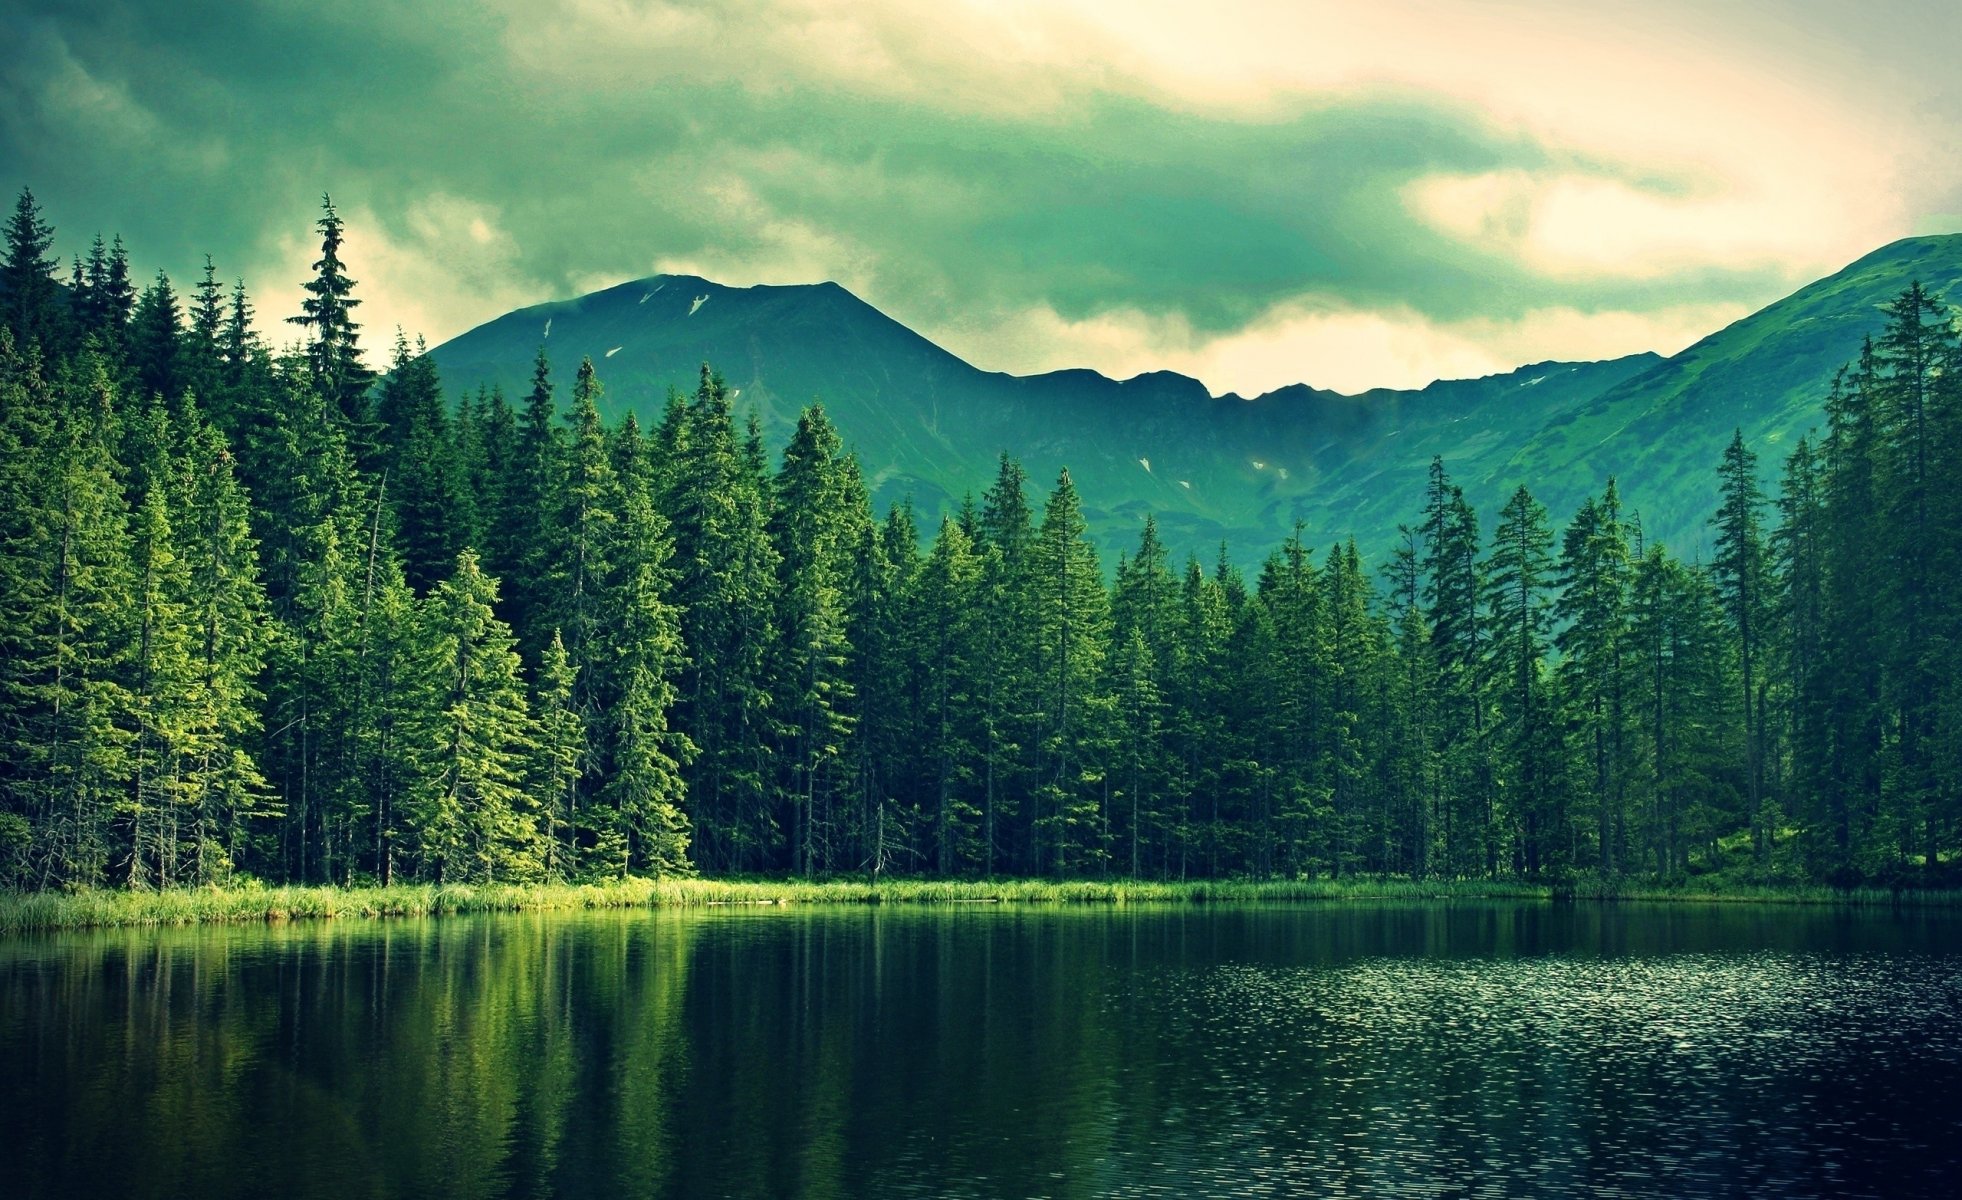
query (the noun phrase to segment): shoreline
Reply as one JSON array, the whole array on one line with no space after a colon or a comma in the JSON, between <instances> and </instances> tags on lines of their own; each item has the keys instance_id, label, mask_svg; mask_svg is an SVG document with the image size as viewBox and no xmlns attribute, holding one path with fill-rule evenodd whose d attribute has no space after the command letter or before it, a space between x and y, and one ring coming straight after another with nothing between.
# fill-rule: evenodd
<instances>
[{"instance_id":1,"label":"shoreline","mask_svg":"<svg viewBox=\"0 0 1962 1200\"><path fill-rule=\"evenodd\" d=\"M502 912L741 906L1017 904L1024 905L1173 905L1399 901L1421 902L1487 900L1605 903L1663 903L1954 907L1962 904L1962 891L1865 889L1839 890L1817 885L1780 886L1715 882L1672 885L1587 881L1577 886L1498 880L1327 879L1286 881L988 880L735 880L631 877L601 883L270 887L257 885L149 891L0 892L0 935L62 930L432 916Z\"/></svg>"}]
</instances>

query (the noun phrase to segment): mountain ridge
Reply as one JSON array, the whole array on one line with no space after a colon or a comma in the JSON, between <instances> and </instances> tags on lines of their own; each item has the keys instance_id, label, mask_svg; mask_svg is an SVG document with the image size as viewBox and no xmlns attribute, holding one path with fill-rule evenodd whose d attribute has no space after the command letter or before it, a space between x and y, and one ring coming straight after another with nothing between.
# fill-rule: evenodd
<instances>
[{"instance_id":1,"label":"mountain ridge","mask_svg":"<svg viewBox=\"0 0 1962 1200\"><path fill-rule=\"evenodd\" d=\"M561 372L590 355L606 388L606 407L653 417L670 387L692 392L701 363L711 363L779 446L805 405L819 399L860 459L880 505L911 498L925 520L987 487L1002 451L1023 461L1038 497L1068 465L1084 498L1092 533L1110 559L1133 544L1143 511L1156 513L1169 545L1208 558L1222 542L1245 565L1259 561L1299 520L1317 545L1354 537L1372 554L1388 550L1399 524L1415 520L1431 455L1439 455L1488 523L1512 488L1527 482L1559 522L1613 473L1652 535L1681 544L1700 538L1721 445L1736 425L1764 454L1766 478L1816 413L1831 366L1857 355L1860 336L1879 328L1879 307L1917 271L1944 289L1962 284L1962 236L1900 239L1667 357L1649 351L1598 362L1549 360L1479 377L1345 394L1297 382L1254 395L1214 393L1199 379L1159 368L1118 380L1086 366L1022 375L979 368L834 282L734 286L687 274L659 274L512 311L431 351L452 386L496 385L521 394L540 344Z\"/></svg>"}]
</instances>

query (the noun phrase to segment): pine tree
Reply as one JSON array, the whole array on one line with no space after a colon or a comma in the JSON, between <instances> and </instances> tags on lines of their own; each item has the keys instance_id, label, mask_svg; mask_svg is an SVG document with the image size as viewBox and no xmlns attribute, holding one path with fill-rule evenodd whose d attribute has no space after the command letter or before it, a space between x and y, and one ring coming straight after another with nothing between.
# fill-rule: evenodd
<instances>
[{"instance_id":1,"label":"pine tree","mask_svg":"<svg viewBox=\"0 0 1962 1200\"><path fill-rule=\"evenodd\" d=\"M1037 846L1046 842L1046 854L1038 853L1037 865L1058 875L1100 863L1105 850L1095 837L1102 773L1097 750L1108 701L1100 687L1109 634L1109 604L1094 546L1088 541L1079 499L1066 469L1045 504L1043 520L1031 550L1034 608L1042 666L1040 680L1043 777L1035 793Z\"/></svg>"},{"instance_id":2,"label":"pine tree","mask_svg":"<svg viewBox=\"0 0 1962 1200\"><path fill-rule=\"evenodd\" d=\"M1415 532L1400 526L1404 540L1390 563L1390 602L1394 620L1396 677L1391 686L1392 724L1387 732L1391 749L1390 765L1406 804L1409 839L1408 873L1415 879L1427 878L1441 859L1440 848L1452 845L1451 811L1445 801L1442 747L1444 739L1438 723L1442 688L1421 601L1421 576Z\"/></svg>"},{"instance_id":3,"label":"pine tree","mask_svg":"<svg viewBox=\"0 0 1962 1200\"><path fill-rule=\"evenodd\" d=\"M377 412L381 446L377 462L392 501L395 527L408 583L420 594L427 594L449 571L467 544L473 519L466 485L453 443L436 366L419 340L412 350L405 338L398 338L393 365L379 392Z\"/></svg>"},{"instance_id":4,"label":"pine tree","mask_svg":"<svg viewBox=\"0 0 1962 1200\"><path fill-rule=\"evenodd\" d=\"M1757 479L1757 456L1746 447L1740 430L1736 430L1720 464L1721 504L1713 521L1717 534L1713 574L1738 653L1745 755L1747 817L1760 864L1768 857L1771 823L1764 807L1763 720L1767 697L1762 667L1765 626L1771 600L1769 561L1759 518L1766 501Z\"/></svg>"},{"instance_id":5,"label":"pine tree","mask_svg":"<svg viewBox=\"0 0 1962 1200\"><path fill-rule=\"evenodd\" d=\"M1485 589L1479 555L1478 521L1459 487L1451 483L1439 459L1433 460L1422 525L1424 596L1440 690L1439 703L1445 822L1458 832L1449 868L1455 872L1481 870L1489 877L1498 871L1499 832L1494 800L1488 706L1484 678L1490 638L1478 604ZM1473 846L1479 851L1476 860L1468 855Z\"/></svg>"},{"instance_id":6,"label":"pine tree","mask_svg":"<svg viewBox=\"0 0 1962 1200\"><path fill-rule=\"evenodd\" d=\"M1942 519L1955 513L1954 498L1939 487L1959 446L1956 426L1962 413L1952 372L1960 365L1953 313L1917 281L1888 307L1888 321L1877 346L1875 467L1884 573L1876 590L1887 630L1879 646L1893 731L1882 789L1889 800L1886 813L1901 861L1918 853L1930 869L1938 862L1943 808L1938 729L1948 627L1944 617L1940 567L1953 563L1953 525Z\"/></svg>"},{"instance_id":7,"label":"pine tree","mask_svg":"<svg viewBox=\"0 0 1962 1200\"><path fill-rule=\"evenodd\" d=\"M184 614L190 586L186 563L177 555L164 487L153 487L144 495L133 515L131 545L134 640L129 668L134 739L130 751L131 786L124 807L129 816L129 858L121 877L132 887L176 882L181 821L188 804L181 764L191 751L193 715L191 705L195 671L190 627Z\"/></svg>"},{"instance_id":8,"label":"pine tree","mask_svg":"<svg viewBox=\"0 0 1962 1200\"><path fill-rule=\"evenodd\" d=\"M1004 453L1000 459L996 481L984 494L978 524L982 554L983 654L992 665L981 702L984 728L983 803L983 870L992 875L1000 864L1028 874L1040 870L1030 824L1033 814L1030 796L1037 776L1039 647L1033 610L1035 524L1026 493L1026 476L1020 465Z\"/></svg>"},{"instance_id":9,"label":"pine tree","mask_svg":"<svg viewBox=\"0 0 1962 1200\"><path fill-rule=\"evenodd\" d=\"M1109 690L1115 701L1115 764L1125 867L1132 877L1141 876L1147 856L1155 856L1154 838L1163 840L1163 805L1170 789L1168 748L1165 742L1166 694L1178 665L1177 581L1172 577L1154 519L1147 515L1136 555L1120 563L1112 603L1112 630Z\"/></svg>"},{"instance_id":10,"label":"pine tree","mask_svg":"<svg viewBox=\"0 0 1962 1200\"><path fill-rule=\"evenodd\" d=\"M5 229L6 251L0 262L0 305L4 305L5 326L12 331L19 352L38 344L48 355L65 348L65 317L58 275L59 258L52 255L54 229L46 223L30 190L23 188Z\"/></svg>"},{"instance_id":11,"label":"pine tree","mask_svg":"<svg viewBox=\"0 0 1962 1200\"><path fill-rule=\"evenodd\" d=\"M1617 871L1620 846L1625 837L1625 650L1630 559L1617 488L1611 478L1602 497L1586 501L1564 534L1558 572L1560 594L1552 614L1561 631L1554 641L1562 656L1559 673L1564 692L1575 711L1575 725L1588 750L1599 868L1606 875Z\"/></svg>"},{"instance_id":12,"label":"pine tree","mask_svg":"<svg viewBox=\"0 0 1962 1200\"><path fill-rule=\"evenodd\" d=\"M791 861L798 873L814 874L832 830L835 798L843 783L835 767L851 731L847 591L860 522L869 521L855 471L847 473L842 443L820 405L813 405L801 415L776 480L770 531L778 560L776 652L771 691L775 701L783 793L794 831Z\"/></svg>"},{"instance_id":13,"label":"pine tree","mask_svg":"<svg viewBox=\"0 0 1962 1200\"><path fill-rule=\"evenodd\" d=\"M196 396L208 415L223 424L225 398L222 341L226 318L224 293L218 282L211 257L206 254L203 274L189 300L186 313L188 324L180 343L184 386Z\"/></svg>"},{"instance_id":14,"label":"pine tree","mask_svg":"<svg viewBox=\"0 0 1962 1200\"><path fill-rule=\"evenodd\" d=\"M982 567L965 532L950 518L944 518L931 551L916 577L910 598L917 644L911 648L919 667L917 723L922 735L919 758L929 767L931 858L935 872L946 876L981 862L978 794L983 734L977 701L988 667L982 658L982 615L978 601Z\"/></svg>"},{"instance_id":15,"label":"pine tree","mask_svg":"<svg viewBox=\"0 0 1962 1200\"><path fill-rule=\"evenodd\" d=\"M193 413L184 440L184 519L176 531L190 582L184 617L192 629L195 678L193 736L186 763L185 798L192 817L186 846L191 858L182 874L188 883L224 879L241 855L248 853L249 822L268 814L265 782L252 750L259 739L263 698L259 687L268 635L263 588L259 578L256 545L249 523L249 504L236 478L233 459L221 433Z\"/></svg>"},{"instance_id":16,"label":"pine tree","mask_svg":"<svg viewBox=\"0 0 1962 1200\"><path fill-rule=\"evenodd\" d=\"M418 739L419 778L412 799L412 830L423 867L437 882L535 878L543 871L543 838L533 804L523 788L525 763L537 751L513 637L493 611L497 584L482 573L475 555L468 551L459 556L454 572L431 594L422 617L424 652L436 673L435 702Z\"/></svg>"},{"instance_id":17,"label":"pine tree","mask_svg":"<svg viewBox=\"0 0 1962 1200\"><path fill-rule=\"evenodd\" d=\"M36 827L29 821L37 809L36 782L23 757L27 741L19 735L37 719L33 663L44 592L43 527L49 481L48 462L54 435L54 399L42 373L38 347L18 349L11 328L0 323L0 751L0 870L0 887L23 887L30 883Z\"/></svg>"},{"instance_id":18,"label":"pine tree","mask_svg":"<svg viewBox=\"0 0 1962 1200\"><path fill-rule=\"evenodd\" d=\"M583 717L593 719L595 678L592 668L604 654L605 582L612 568L608 555L616 540L615 528L620 518L621 488L607 448L605 430L596 405L600 387L589 358L579 367L572 410L565 416L568 433L551 517L544 527L547 535L543 559L542 618L559 631L575 666L583 677L574 690Z\"/></svg>"},{"instance_id":19,"label":"pine tree","mask_svg":"<svg viewBox=\"0 0 1962 1200\"><path fill-rule=\"evenodd\" d=\"M666 521L654 506L643 473L628 465L619 475L619 518L606 557L611 569L603 592L607 611L602 631L607 692L604 713L608 775L597 801L610 820L594 823L595 865L659 875L693 872L688 853L692 827L684 808L683 770L696 748L671 722L677 698L676 681L685 660L679 613L671 602L673 546Z\"/></svg>"},{"instance_id":20,"label":"pine tree","mask_svg":"<svg viewBox=\"0 0 1962 1200\"><path fill-rule=\"evenodd\" d=\"M307 362L313 383L323 397L336 407L354 444L362 449L364 458L370 451L374 428L367 396L374 374L362 363L357 322L353 321L353 311L361 302L352 295L355 281L347 277L340 253L345 225L327 196L322 197L322 216L315 224L322 237L321 257L313 264L314 276L303 285L308 297L301 302L301 313L287 320L308 331Z\"/></svg>"},{"instance_id":21,"label":"pine tree","mask_svg":"<svg viewBox=\"0 0 1962 1200\"><path fill-rule=\"evenodd\" d=\"M1543 679L1544 656L1550 624L1551 544L1544 508L1521 486L1502 511L1485 568L1485 601L1493 629L1487 666L1503 724L1500 730L1506 792L1516 837L1515 868L1535 876L1552 863L1552 853L1565 830L1557 770L1559 755L1550 743L1558 735Z\"/></svg>"},{"instance_id":22,"label":"pine tree","mask_svg":"<svg viewBox=\"0 0 1962 1200\"><path fill-rule=\"evenodd\" d=\"M127 682L136 594L131 569L127 504L117 483L113 448L119 438L114 387L100 358L85 355L80 368L43 408L35 399L40 386L30 357L18 397L46 414L46 424L28 425L28 435L41 437L39 463L30 468L23 510L15 514L10 553L9 707L14 717L3 732L14 810L24 811L33 830L32 879L38 886L102 884L112 863L111 821L127 793L133 700Z\"/></svg>"},{"instance_id":23,"label":"pine tree","mask_svg":"<svg viewBox=\"0 0 1962 1200\"><path fill-rule=\"evenodd\" d=\"M186 380L181 345L181 315L177 298L167 276L161 270L139 299L130 325L128 367L139 396L160 395L173 402L181 401Z\"/></svg>"},{"instance_id":24,"label":"pine tree","mask_svg":"<svg viewBox=\"0 0 1962 1200\"><path fill-rule=\"evenodd\" d=\"M1328 683L1317 734L1324 760L1319 772L1329 792L1332 835L1329 859L1338 877L1352 870L1370 819L1363 723L1369 711L1371 685L1384 649L1382 632L1369 616L1371 593L1354 541L1331 550L1322 574L1327 595L1322 633L1321 669Z\"/></svg>"},{"instance_id":25,"label":"pine tree","mask_svg":"<svg viewBox=\"0 0 1962 1200\"><path fill-rule=\"evenodd\" d=\"M535 748L526 778L529 791L540 805L544 840L543 871L548 879L565 879L577 873L578 847L575 832L578 815L578 785L589 754L585 721L574 705L575 670L556 631L545 650L536 673L531 707L536 721Z\"/></svg>"},{"instance_id":26,"label":"pine tree","mask_svg":"<svg viewBox=\"0 0 1962 1200\"><path fill-rule=\"evenodd\" d=\"M1828 655L1826 650L1827 586L1825 524L1827 517L1819 456L1808 439L1802 438L1788 459L1778 498L1779 526L1771 538L1777 572L1784 581L1776 624L1783 631L1780 646L1788 713L1783 724L1791 730L1794 785L1803 800L1794 815L1800 819L1807 865L1814 875L1822 875L1845 865L1832 846L1833 814L1821 803L1831 791L1831 777L1821 753L1830 743L1835 698L1826 692ZM1844 387L1843 372L1833 387Z\"/></svg>"},{"instance_id":27,"label":"pine tree","mask_svg":"<svg viewBox=\"0 0 1962 1200\"><path fill-rule=\"evenodd\" d=\"M113 361L121 362L126 352L130 327L136 306L137 296L130 274L127 252L119 235L115 238L112 249L105 246L99 233L93 240L85 270L78 263L75 280L71 285L70 308L76 334L94 339L96 347Z\"/></svg>"},{"instance_id":28,"label":"pine tree","mask_svg":"<svg viewBox=\"0 0 1962 1200\"><path fill-rule=\"evenodd\" d=\"M515 436L513 459L502 477L495 513L491 516L486 559L489 571L507 582L506 610L528 653L536 653L552 630L545 555L548 515L556 509L565 454L565 439L558 416L548 361L541 346L535 360L532 385Z\"/></svg>"},{"instance_id":29,"label":"pine tree","mask_svg":"<svg viewBox=\"0 0 1962 1200\"><path fill-rule=\"evenodd\" d=\"M1273 680L1274 721L1281 735L1270 760L1277 770L1272 816L1277 843L1274 866L1290 876L1311 870L1324 858L1323 835L1327 832L1333 796L1324 772L1323 742L1328 660L1324 634L1323 598L1312 557L1299 523L1278 552L1264 565L1257 591L1271 626L1278 668Z\"/></svg>"},{"instance_id":30,"label":"pine tree","mask_svg":"<svg viewBox=\"0 0 1962 1200\"><path fill-rule=\"evenodd\" d=\"M895 794L915 743L916 695L916 640L909 622L909 599L918 593L911 509L895 505L882 525L867 521L858 528L846 598L847 639L854 650L847 663L853 703L853 734L848 751L851 794L847 850L836 865L863 870L877 878L900 856L905 839Z\"/></svg>"},{"instance_id":31,"label":"pine tree","mask_svg":"<svg viewBox=\"0 0 1962 1200\"><path fill-rule=\"evenodd\" d=\"M737 443L728 393L721 379L705 368L689 413L667 503L676 546L674 599L679 608L689 661L681 682L680 728L700 752L687 775L701 865L717 871L756 869L773 855L781 834L770 810L769 712L772 706L766 674L772 643L776 554L767 535L768 507L761 474L747 448Z\"/></svg>"},{"instance_id":32,"label":"pine tree","mask_svg":"<svg viewBox=\"0 0 1962 1200\"><path fill-rule=\"evenodd\" d=\"M1686 872L1692 848L1704 848L1707 858L1715 859L1715 835L1737 792L1723 768L1734 759L1735 743L1726 739L1733 697L1723 613L1708 573L1689 568L1652 545L1638 562L1633 576L1630 639L1641 667L1641 721L1649 771L1644 822L1654 872L1665 877Z\"/></svg>"}]
</instances>

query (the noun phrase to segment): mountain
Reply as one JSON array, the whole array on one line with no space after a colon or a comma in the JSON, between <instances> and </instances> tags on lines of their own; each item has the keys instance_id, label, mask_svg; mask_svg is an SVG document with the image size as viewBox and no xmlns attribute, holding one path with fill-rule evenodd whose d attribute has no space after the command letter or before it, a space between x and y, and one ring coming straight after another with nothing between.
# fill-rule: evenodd
<instances>
[{"instance_id":1,"label":"mountain","mask_svg":"<svg viewBox=\"0 0 1962 1200\"><path fill-rule=\"evenodd\" d=\"M1823 402L1835 370L1858 359L1863 339L1881 332L1887 306L1916 279L1932 292L1962 301L1962 234L1899 240L1723 329L1556 417L1480 480L1484 492L1525 480L1555 515L1564 517L1611 472L1619 476L1631 505L1643 513L1645 530L1685 554L1709 542L1705 521L1714 503L1714 467L1733 430L1740 429L1760 458L1761 474L1770 484L1798 439L1823 426Z\"/></svg>"},{"instance_id":2,"label":"mountain","mask_svg":"<svg viewBox=\"0 0 1962 1200\"><path fill-rule=\"evenodd\" d=\"M1300 520L1316 546L1353 536L1372 554L1388 551L1399 523L1416 520L1431 455L1440 454L1488 523L1512 488L1525 481L1561 521L1613 472L1650 533L1693 545L1714 497L1714 467L1734 425L1761 451L1769 479L1790 443L1815 421L1829 376L1882 321L1881 306L1915 277L1942 289L1962 279L1962 237L1913 239L1892 245L1667 359L1648 353L1597 363L1542 363L1486 378L1346 396L1297 384L1255 397L1212 396L1198 380L1163 371L1119 381L1085 369L1022 377L977 369L834 284L731 288L692 276L664 275L510 313L438 346L432 353L452 390L494 385L521 396L541 344L564 382L583 355L596 362L609 410L656 418L669 387L692 392L701 363L712 363L780 447L802 406L819 398L859 457L880 505L910 497L927 519L988 486L1002 450L1022 460L1038 501L1067 465L1108 561L1133 545L1144 513L1155 512L1170 546L1208 561L1223 541L1239 563L1253 566Z\"/></svg>"}]
</instances>

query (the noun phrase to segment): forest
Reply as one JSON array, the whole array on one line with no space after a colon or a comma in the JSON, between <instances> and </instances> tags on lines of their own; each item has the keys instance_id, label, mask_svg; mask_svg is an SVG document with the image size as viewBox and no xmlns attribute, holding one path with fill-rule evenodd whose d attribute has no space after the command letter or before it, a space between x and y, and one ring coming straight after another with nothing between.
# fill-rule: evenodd
<instances>
[{"instance_id":1,"label":"forest","mask_svg":"<svg viewBox=\"0 0 1962 1200\"><path fill-rule=\"evenodd\" d=\"M234 882L556 881L677 874L1192 879L1686 878L1926 886L1953 881L1962 798L1962 515L1962 354L1951 309L1916 285L1892 302L1883 335L1848 350L1815 434L1793 446L1770 493L1741 431L1712 471L1709 560L1687 559L1646 537L1612 480L1560 525L1522 485L1493 520L1473 511L1438 460L1396 547L1310 546L1302 528L1259 563L1174 561L1149 518L1116 564L1098 561L1068 472L1043 489L1006 453L956 513L873 512L860 466L816 402L778 450L710 368L648 420L603 421L594 363L552 364L541 348L529 393L448 395L423 347L396 336L385 372L368 367L337 212L323 203L319 255L285 347L263 338L243 282L225 286L211 263L185 294L162 274L139 286L119 238L60 259L52 225L23 190L6 225L0 319L0 886L152 888Z\"/></svg>"}]
</instances>

